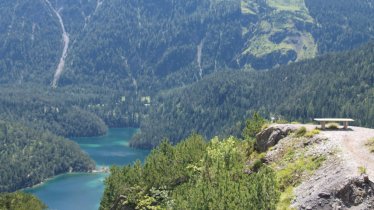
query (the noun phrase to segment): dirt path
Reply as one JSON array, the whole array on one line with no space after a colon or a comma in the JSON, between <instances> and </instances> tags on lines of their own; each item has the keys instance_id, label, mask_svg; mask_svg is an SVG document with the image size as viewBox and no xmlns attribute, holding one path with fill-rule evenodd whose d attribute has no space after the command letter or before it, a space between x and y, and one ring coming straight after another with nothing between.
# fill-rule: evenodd
<instances>
[{"instance_id":1,"label":"dirt path","mask_svg":"<svg viewBox=\"0 0 374 210\"><path fill-rule=\"evenodd\" d=\"M301 206L308 207L314 207L308 209L321 209L325 210L336 209L357 209L361 210L372 209L374 198L371 196L355 204L356 198L359 200L365 198L358 192L361 192L356 185L352 185L350 181L360 177L359 166L366 167L366 172L370 180L374 181L374 154L369 152L369 150L365 145L367 140L374 137L374 129L370 129L350 126L348 130L338 129L340 130L324 130L314 137L323 140L311 146L310 151L313 154L321 154L326 156L327 158L323 165L310 176L294 189L295 199L292 205L299 210ZM310 130L314 129L317 125L296 125L299 127L303 126ZM330 199L321 198L321 193L327 193L334 198ZM342 192L345 196L339 197L335 196L337 191Z\"/></svg>"},{"instance_id":2,"label":"dirt path","mask_svg":"<svg viewBox=\"0 0 374 210\"><path fill-rule=\"evenodd\" d=\"M350 127L350 130L344 131L345 130L333 131L324 131L320 133L327 137L332 143L336 144L341 151L339 155L341 156L344 164L351 170L352 176L356 176L359 172L358 167L362 166L366 168L367 173L372 180L374 180L374 154L369 152L368 148L365 145L368 139L374 137L374 129L370 129L358 127Z\"/></svg>"}]
</instances>

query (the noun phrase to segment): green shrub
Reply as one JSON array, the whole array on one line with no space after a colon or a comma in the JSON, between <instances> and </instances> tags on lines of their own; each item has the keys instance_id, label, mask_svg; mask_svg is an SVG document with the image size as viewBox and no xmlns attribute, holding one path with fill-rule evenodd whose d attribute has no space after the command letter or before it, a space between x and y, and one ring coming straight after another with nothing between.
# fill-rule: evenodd
<instances>
[{"instance_id":1,"label":"green shrub","mask_svg":"<svg viewBox=\"0 0 374 210\"><path fill-rule=\"evenodd\" d=\"M303 126L304 127L300 127L295 133L296 138L297 137L301 137L305 135L307 131L307 129Z\"/></svg>"},{"instance_id":2,"label":"green shrub","mask_svg":"<svg viewBox=\"0 0 374 210\"><path fill-rule=\"evenodd\" d=\"M374 138L370 138L372 139L369 139L365 145L368 147L371 153L374 153Z\"/></svg>"},{"instance_id":3,"label":"green shrub","mask_svg":"<svg viewBox=\"0 0 374 210\"><path fill-rule=\"evenodd\" d=\"M295 197L294 193L293 192L294 188L291 186L286 189L285 190L285 191L281 193L279 203L278 201L277 208L275 209L280 210L293 210L293 208L290 208L292 201Z\"/></svg>"},{"instance_id":4,"label":"green shrub","mask_svg":"<svg viewBox=\"0 0 374 210\"><path fill-rule=\"evenodd\" d=\"M286 163L285 167L277 172L277 176L280 190L284 192L288 187L292 186L294 187L301 182L302 178L302 177L305 173L310 174L320 167L325 159L325 157L308 157L302 156L297 159L293 161L285 161Z\"/></svg>"},{"instance_id":5,"label":"green shrub","mask_svg":"<svg viewBox=\"0 0 374 210\"><path fill-rule=\"evenodd\" d=\"M339 124L335 123L329 123L325 126L329 129L335 130L339 128Z\"/></svg>"},{"instance_id":6,"label":"green shrub","mask_svg":"<svg viewBox=\"0 0 374 210\"><path fill-rule=\"evenodd\" d=\"M251 168L253 171L257 172L263 165L262 161L260 159L256 159L258 160L255 160Z\"/></svg>"},{"instance_id":7,"label":"green shrub","mask_svg":"<svg viewBox=\"0 0 374 210\"><path fill-rule=\"evenodd\" d=\"M257 133L259 133L266 122L266 121L261 115L256 112L255 112L252 117L253 118L247 119L245 128L244 128L242 132L242 136L244 139L248 139L255 138Z\"/></svg>"},{"instance_id":8,"label":"green shrub","mask_svg":"<svg viewBox=\"0 0 374 210\"><path fill-rule=\"evenodd\" d=\"M266 123L262 125L261 130L265 130L265 129L269 128L270 124L268 123Z\"/></svg>"},{"instance_id":9,"label":"green shrub","mask_svg":"<svg viewBox=\"0 0 374 210\"><path fill-rule=\"evenodd\" d=\"M359 166L358 169L358 173L359 171L360 175L368 173L367 172L367 171L366 167L362 166Z\"/></svg>"},{"instance_id":10,"label":"green shrub","mask_svg":"<svg viewBox=\"0 0 374 210\"><path fill-rule=\"evenodd\" d=\"M293 122L290 123L292 124L301 124L301 123L297 121L293 121Z\"/></svg>"},{"instance_id":11,"label":"green shrub","mask_svg":"<svg viewBox=\"0 0 374 210\"><path fill-rule=\"evenodd\" d=\"M315 135L319 134L320 132L320 130L316 129L313 130L308 132L303 136L310 138L314 136Z\"/></svg>"}]
</instances>

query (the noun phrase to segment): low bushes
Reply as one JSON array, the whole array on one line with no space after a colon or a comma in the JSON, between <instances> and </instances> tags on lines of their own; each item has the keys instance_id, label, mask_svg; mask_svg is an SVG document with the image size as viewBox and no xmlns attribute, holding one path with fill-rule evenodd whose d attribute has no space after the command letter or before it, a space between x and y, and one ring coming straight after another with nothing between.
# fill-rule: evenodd
<instances>
[{"instance_id":1,"label":"low bushes","mask_svg":"<svg viewBox=\"0 0 374 210\"><path fill-rule=\"evenodd\" d=\"M335 130L339 128L339 124L335 123L329 123L325 126L329 129Z\"/></svg>"},{"instance_id":2,"label":"low bushes","mask_svg":"<svg viewBox=\"0 0 374 210\"><path fill-rule=\"evenodd\" d=\"M313 130L306 133L305 134L304 136L310 138L314 136L315 135L319 134L320 132L320 130L316 129Z\"/></svg>"},{"instance_id":3,"label":"low bushes","mask_svg":"<svg viewBox=\"0 0 374 210\"><path fill-rule=\"evenodd\" d=\"M301 137L305 135L307 131L307 129L303 126L304 127L300 127L295 133L296 138L297 137Z\"/></svg>"}]
</instances>

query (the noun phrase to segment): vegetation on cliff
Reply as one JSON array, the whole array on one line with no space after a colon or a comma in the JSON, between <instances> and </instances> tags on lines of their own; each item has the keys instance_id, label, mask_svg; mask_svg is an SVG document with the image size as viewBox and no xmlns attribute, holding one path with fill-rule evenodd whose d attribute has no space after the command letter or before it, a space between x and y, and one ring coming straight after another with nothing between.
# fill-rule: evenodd
<instances>
[{"instance_id":1,"label":"vegetation on cliff","mask_svg":"<svg viewBox=\"0 0 374 210\"><path fill-rule=\"evenodd\" d=\"M310 135L318 133L299 126L280 126L276 128L255 112L250 119L246 120L245 127L242 132L242 140L231 137L221 140L217 136L208 142L201 136L194 134L174 146L165 140L153 150L144 163L136 162L133 166L117 167L111 167L111 175L105 180L105 190L100 209L139 209L143 208L148 209L276 209L280 210L289 209L294 196L294 188L310 176L323 164L326 159L324 155L311 152L320 139ZM274 146L268 149L266 153L260 153L255 146L269 140L268 136L278 136Z\"/></svg>"},{"instance_id":2,"label":"vegetation on cliff","mask_svg":"<svg viewBox=\"0 0 374 210\"><path fill-rule=\"evenodd\" d=\"M101 204L101 209L111 209L114 205L116 210L124 207L155 209L163 208L182 209L274 209L278 199L278 193L275 174L268 166L261 166L257 173L249 174L245 173L246 169L245 143L231 137L224 140L214 139L207 143L200 135L193 135L174 147L164 140L158 147L153 150L142 166L140 162L136 162L134 166L127 166L122 168L112 167L110 176L105 182L106 188Z\"/></svg>"},{"instance_id":3,"label":"vegetation on cliff","mask_svg":"<svg viewBox=\"0 0 374 210\"><path fill-rule=\"evenodd\" d=\"M111 174L105 181L105 190L100 209L121 209L126 208L167 209L275 209L279 196L278 187L275 172L269 167L259 162L253 166L247 164L253 155L253 136L244 141L231 137L221 140L217 137L208 142L200 135L194 134L173 147L168 141L164 141L152 151L143 164L136 162L133 166L117 167L111 167ZM255 119L248 124L258 123ZM249 126L250 128L259 126Z\"/></svg>"}]
</instances>

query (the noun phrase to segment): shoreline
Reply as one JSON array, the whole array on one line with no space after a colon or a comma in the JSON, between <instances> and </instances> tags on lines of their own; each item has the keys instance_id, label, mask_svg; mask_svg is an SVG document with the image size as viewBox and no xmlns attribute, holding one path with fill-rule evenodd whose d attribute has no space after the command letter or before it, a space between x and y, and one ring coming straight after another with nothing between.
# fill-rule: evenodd
<instances>
[{"instance_id":1,"label":"shoreline","mask_svg":"<svg viewBox=\"0 0 374 210\"><path fill-rule=\"evenodd\" d=\"M99 166L96 165L95 169L83 172L77 172L71 171L73 172L68 171L64 173L58 174L51 177L47 178L40 182L29 187L22 188L17 191L25 191L35 188L39 187L47 182L57 178L61 176L68 175L88 174L98 174L102 173L105 174L109 174L110 172L110 166L101 165ZM110 128L102 135L92 136L95 137L104 137L108 135L109 131L109 129L121 129L128 128L138 130L140 129L137 127L108 127ZM69 140L74 142L78 144L79 145L78 141L77 143L76 140L76 139L81 138L79 139L89 138L93 138L91 137L68 137ZM81 147L80 149L83 151L84 151Z\"/></svg>"},{"instance_id":2,"label":"shoreline","mask_svg":"<svg viewBox=\"0 0 374 210\"><path fill-rule=\"evenodd\" d=\"M101 166L97 168L89 171L83 172L67 172L59 174L58 174L49 178L47 178L40 182L29 187L22 188L16 191L25 191L40 187L44 184L50 181L58 178L63 176L70 175L74 175L93 174L109 174L110 172L110 167L108 166Z\"/></svg>"}]
</instances>

